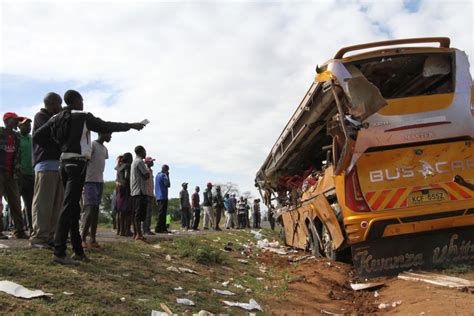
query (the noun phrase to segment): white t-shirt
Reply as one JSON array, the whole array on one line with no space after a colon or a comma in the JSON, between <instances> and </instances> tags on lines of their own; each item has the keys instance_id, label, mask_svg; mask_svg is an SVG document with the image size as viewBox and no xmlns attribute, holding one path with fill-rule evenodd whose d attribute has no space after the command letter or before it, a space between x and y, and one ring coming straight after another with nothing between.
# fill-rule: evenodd
<instances>
[{"instance_id":1,"label":"white t-shirt","mask_svg":"<svg viewBox=\"0 0 474 316\"><path fill-rule=\"evenodd\" d=\"M92 154L87 166L86 178L85 182L104 182L103 175L105 167L105 160L108 159L108 152L107 148L103 145L96 141L92 141Z\"/></svg>"}]
</instances>

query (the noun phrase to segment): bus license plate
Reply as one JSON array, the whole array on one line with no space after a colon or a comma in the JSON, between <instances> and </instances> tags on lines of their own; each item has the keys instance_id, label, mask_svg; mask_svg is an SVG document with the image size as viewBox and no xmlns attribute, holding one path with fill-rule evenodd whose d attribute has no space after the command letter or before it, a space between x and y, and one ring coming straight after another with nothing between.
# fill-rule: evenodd
<instances>
[{"instance_id":1,"label":"bus license plate","mask_svg":"<svg viewBox=\"0 0 474 316\"><path fill-rule=\"evenodd\" d=\"M426 203L441 202L447 200L447 194L444 190L440 189L435 189L437 190L427 190L417 191L413 193L409 196L409 200L411 205L417 205Z\"/></svg>"}]
</instances>

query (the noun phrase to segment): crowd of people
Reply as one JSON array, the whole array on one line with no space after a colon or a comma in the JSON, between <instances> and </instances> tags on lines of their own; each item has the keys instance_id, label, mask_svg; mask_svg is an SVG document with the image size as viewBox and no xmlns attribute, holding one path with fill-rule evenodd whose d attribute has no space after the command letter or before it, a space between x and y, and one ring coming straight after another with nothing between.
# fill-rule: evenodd
<instances>
[{"instance_id":1,"label":"crowd of people","mask_svg":"<svg viewBox=\"0 0 474 316\"><path fill-rule=\"evenodd\" d=\"M4 127L0 127L0 239L9 238L3 234L3 198L7 201L9 218L5 223L12 221L11 238L29 239L31 247L54 250L53 263L76 265L89 259L83 250L87 248L100 248L97 239L98 218L103 194L105 161L109 158L106 144L112 140L112 133L143 129L148 121L137 123L122 123L105 121L84 110L83 99L80 93L74 90L67 90L63 98L53 91L44 97L44 107L37 112L33 120L9 111L3 115ZM154 159L148 156L145 148L139 145L134 148L135 157L129 151L116 159L116 184L112 199L114 228L119 236L129 236L140 241L146 241L145 235L157 233L169 233L168 192L170 185L169 166L164 164L155 178L153 174ZM243 196L237 200L235 194L222 194L221 187L217 185L213 191L213 183L207 183L201 204L200 188L196 187L190 198L188 191L188 183L182 183L182 189L179 194L182 230L199 230L202 204L202 230L220 230L221 216L225 216L225 229L250 229L250 215L253 220L253 228L260 228L261 216L259 199L255 199L251 206ZM66 255L68 236L74 253L70 257ZM152 212L157 209L155 230L151 230ZM91 132L97 132L97 140L91 141ZM62 107L63 99L67 106Z\"/></svg>"}]
</instances>

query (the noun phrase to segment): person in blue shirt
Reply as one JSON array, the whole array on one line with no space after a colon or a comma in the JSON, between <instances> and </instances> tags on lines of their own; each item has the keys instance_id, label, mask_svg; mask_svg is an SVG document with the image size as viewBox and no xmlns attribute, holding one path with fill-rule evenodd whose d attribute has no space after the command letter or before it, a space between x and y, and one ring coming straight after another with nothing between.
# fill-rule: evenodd
<instances>
[{"instance_id":1,"label":"person in blue shirt","mask_svg":"<svg viewBox=\"0 0 474 316\"><path fill-rule=\"evenodd\" d=\"M166 221L168 204L168 188L170 187L169 170L169 166L166 164L162 166L162 171L157 174L155 180L155 194L157 202L158 210L157 223L155 229L155 233L171 233L167 229L166 225Z\"/></svg>"}]
</instances>

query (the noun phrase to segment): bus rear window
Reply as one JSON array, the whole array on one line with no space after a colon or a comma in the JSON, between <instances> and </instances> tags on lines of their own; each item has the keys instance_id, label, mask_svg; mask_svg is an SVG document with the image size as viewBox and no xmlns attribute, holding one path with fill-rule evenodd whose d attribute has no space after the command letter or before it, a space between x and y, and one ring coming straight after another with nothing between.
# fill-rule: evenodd
<instances>
[{"instance_id":1,"label":"bus rear window","mask_svg":"<svg viewBox=\"0 0 474 316\"><path fill-rule=\"evenodd\" d=\"M349 69L356 67L354 70L362 72L364 76L378 88L385 99L391 99L434 94L451 93L454 91L454 83L452 53L431 53L429 54L413 54L407 55L387 56L351 62L346 65Z\"/></svg>"}]
</instances>

